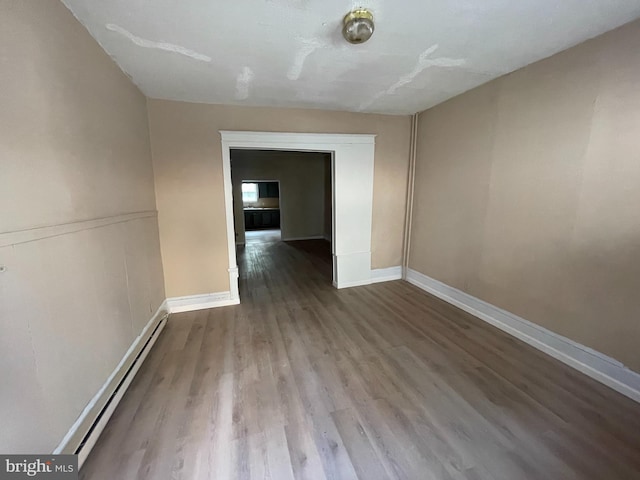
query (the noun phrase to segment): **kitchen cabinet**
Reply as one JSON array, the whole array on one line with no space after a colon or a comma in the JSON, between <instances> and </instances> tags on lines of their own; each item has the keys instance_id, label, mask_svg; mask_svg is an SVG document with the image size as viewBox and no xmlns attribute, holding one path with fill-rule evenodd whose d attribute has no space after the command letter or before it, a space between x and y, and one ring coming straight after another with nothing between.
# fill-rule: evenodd
<instances>
[{"instance_id":1,"label":"kitchen cabinet","mask_svg":"<svg viewBox=\"0 0 640 480\"><path fill-rule=\"evenodd\" d=\"M245 230L272 229L276 229L280 228L280 213L279 209L253 208L253 209L244 209L245 225Z\"/></svg>"},{"instance_id":2,"label":"kitchen cabinet","mask_svg":"<svg viewBox=\"0 0 640 480\"><path fill-rule=\"evenodd\" d=\"M279 198L279 186L278 182L259 182L258 185L259 194L259 198Z\"/></svg>"}]
</instances>

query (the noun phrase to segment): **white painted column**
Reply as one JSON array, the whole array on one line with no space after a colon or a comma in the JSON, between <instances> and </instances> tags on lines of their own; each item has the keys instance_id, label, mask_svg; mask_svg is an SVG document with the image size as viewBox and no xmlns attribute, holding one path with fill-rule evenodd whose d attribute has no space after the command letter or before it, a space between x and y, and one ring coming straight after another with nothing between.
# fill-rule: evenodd
<instances>
[{"instance_id":1,"label":"white painted column","mask_svg":"<svg viewBox=\"0 0 640 480\"><path fill-rule=\"evenodd\" d=\"M373 142L341 145L335 150L333 179L334 199L334 242L333 247L334 285L338 288L369 284L371 280L371 242L372 220L373 184L374 167L373 160L375 146Z\"/></svg>"}]
</instances>

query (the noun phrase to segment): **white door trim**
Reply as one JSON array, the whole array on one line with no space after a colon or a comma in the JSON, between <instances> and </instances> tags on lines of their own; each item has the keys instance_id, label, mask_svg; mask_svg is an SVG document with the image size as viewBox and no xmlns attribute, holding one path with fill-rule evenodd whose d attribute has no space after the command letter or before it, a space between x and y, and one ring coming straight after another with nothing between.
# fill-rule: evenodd
<instances>
[{"instance_id":1,"label":"white door trim","mask_svg":"<svg viewBox=\"0 0 640 480\"><path fill-rule=\"evenodd\" d=\"M231 174L231 149L253 149L327 152L333 152L332 170L333 180L333 216L332 249L334 269L333 283L338 288L371 283L371 239L375 135L371 134L326 134L236 131L220 131L222 150L227 237L228 243L229 275L231 300L239 299Z\"/></svg>"}]
</instances>

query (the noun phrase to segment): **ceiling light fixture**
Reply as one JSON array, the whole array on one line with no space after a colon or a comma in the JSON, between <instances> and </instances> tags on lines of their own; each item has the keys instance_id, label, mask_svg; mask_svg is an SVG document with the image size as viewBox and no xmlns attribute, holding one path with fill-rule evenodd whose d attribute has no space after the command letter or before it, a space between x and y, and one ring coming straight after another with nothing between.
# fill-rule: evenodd
<instances>
[{"instance_id":1,"label":"ceiling light fixture","mask_svg":"<svg viewBox=\"0 0 640 480\"><path fill-rule=\"evenodd\" d=\"M374 31L374 26L373 15L368 9L357 9L348 13L344 18L344 26L342 32L344 37L349 43L358 44L366 42L372 35Z\"/></svg>"}]
</instances>

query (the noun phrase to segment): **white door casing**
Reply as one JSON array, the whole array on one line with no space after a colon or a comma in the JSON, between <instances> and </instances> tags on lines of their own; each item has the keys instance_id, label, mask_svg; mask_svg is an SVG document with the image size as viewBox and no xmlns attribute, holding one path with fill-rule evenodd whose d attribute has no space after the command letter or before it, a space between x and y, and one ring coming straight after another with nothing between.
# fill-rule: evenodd
<instances>
[{"instance_id":1,"label":"white door casing","mask_svg":"<svg viewBox=\"0 0 640 480\"><path fill-rule=\"evenodd\" d=\"M236 257L231 172L231 149L247 149L332 152L332 186L333 190L332 229L333 285L339 288L343 288L371 283L371 239L375 136L371 134L322 134L232 131L220 131L222 148L224 187L229 263L229 275L231 300L238 299L238 271Z\"/></svg>"}]
</instances>

